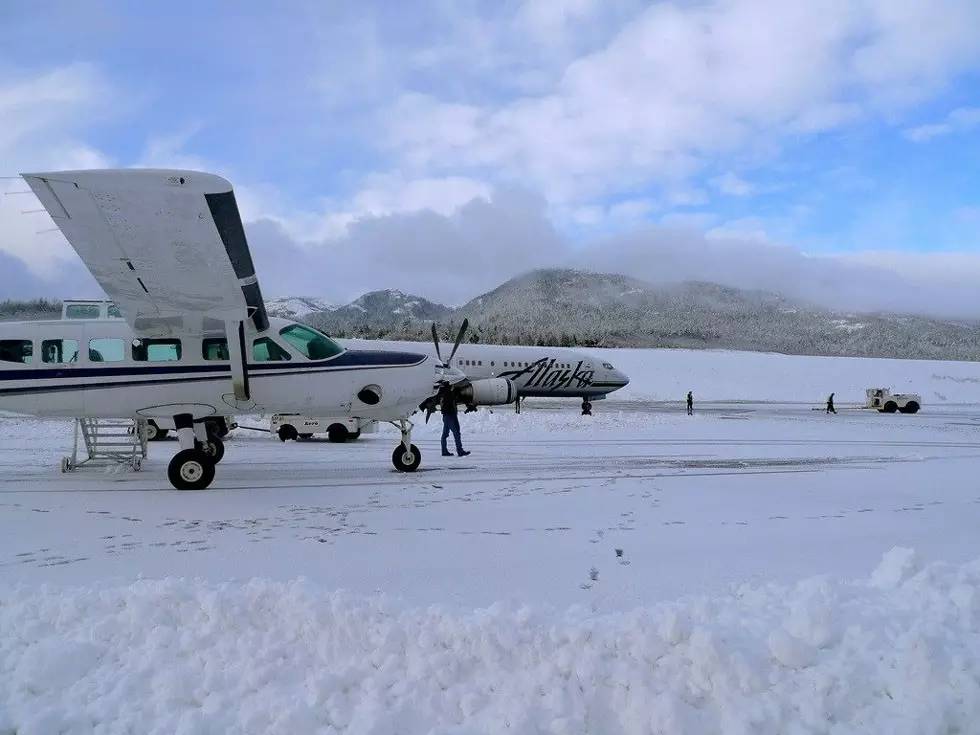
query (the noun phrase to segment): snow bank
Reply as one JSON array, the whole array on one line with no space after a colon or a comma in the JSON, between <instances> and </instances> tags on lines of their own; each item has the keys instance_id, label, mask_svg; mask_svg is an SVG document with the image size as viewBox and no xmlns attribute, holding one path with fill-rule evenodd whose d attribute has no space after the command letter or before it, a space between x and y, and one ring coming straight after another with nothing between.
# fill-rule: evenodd
<instances>
[{"instance_id":1,"label":"snow bank","mask_svg":"<svg viewBox=\"0 0 980 735\"><path fill-rule=\"evenodd\" d=\"M696 400L803 401L818 404L834 391L838 402L864 402L866 387L889 387L896 392L913 392L921 394L926 406L947 403L980 403L980 362L967 362L785 355L770 353L710 350L650 349L594 349L589 351L612 363L630 377L630 385L610 395L613 399L682 400L689 389L694 391Z\"/></svg>"},{"instance_id":2,"label":"snow bank","mask_svg":"<svg viewBox=\"0 0 980 735\"><path fill-rule=\"evenodd\" d=\"M0 600L0 732L24 735L61 732L222 733L242 732L463 733L519 732L578 733L876 733L975 732L980 710L980 563L922 566L908 550L892 550L868 581L842 582L818 577L792 586L743 587L724 597L687 599L621 614L595 616L582 607L560 612L500 605L464 613L437 608L405 610L383 599L324 592L305 581L213 584L177 578L106 589L3 589Z\"/></svg>"}]
</instances>

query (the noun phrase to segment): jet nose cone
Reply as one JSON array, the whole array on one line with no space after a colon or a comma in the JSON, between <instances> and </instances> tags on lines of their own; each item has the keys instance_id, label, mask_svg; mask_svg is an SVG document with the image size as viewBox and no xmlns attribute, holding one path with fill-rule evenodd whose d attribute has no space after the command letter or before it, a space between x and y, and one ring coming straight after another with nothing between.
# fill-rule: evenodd
<instances>
[{"instance_id":1,"label":"jet nose cone","mask_svg":"<svg viewBox=\"0 0 980 735\"><path fill-rule=\"evenodd\" d=\"M615 378L617 381L621 381L624 387L630 383L630 380L627 375L626 375L620 371L616 370L615 373Z\"/></svg>"}]
</instances>

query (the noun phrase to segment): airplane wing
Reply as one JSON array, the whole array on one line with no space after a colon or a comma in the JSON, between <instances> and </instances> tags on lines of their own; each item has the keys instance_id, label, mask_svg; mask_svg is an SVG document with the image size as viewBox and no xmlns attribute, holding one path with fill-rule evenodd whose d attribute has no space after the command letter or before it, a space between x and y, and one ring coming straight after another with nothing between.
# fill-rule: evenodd
<instances>
[{"instance_id":1,"label":"airplane wing","mask_svg":"<svg viewBox=\"0 0 980 735\"><path fill-rule=\"evenodd\" d=\"M197 335L224 328L226 323L251 321L257 331L268 329L268 320L232 187L228 181L216 175L190 171L126 169L21 174L76 252L137 334L148 336Z\"/></svg>"}]
</instances>

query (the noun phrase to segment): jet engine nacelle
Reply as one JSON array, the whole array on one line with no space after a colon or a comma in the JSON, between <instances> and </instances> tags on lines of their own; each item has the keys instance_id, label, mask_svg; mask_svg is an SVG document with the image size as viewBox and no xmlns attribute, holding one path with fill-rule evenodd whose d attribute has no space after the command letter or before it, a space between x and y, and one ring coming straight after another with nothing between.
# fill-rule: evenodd
<instances>
[{"instance_id":1,"label":"jet engine nacelle","mask_svg":"<svg viewBox=\"0 0 980 735\"><path fill-rule=\"evenodd\" d=\"M469 405L501 405L515 402L517 398L517 390L512 381L506 378L476 379L460 389L459 394L460 401Z\"/></svg>"}]
</instances>

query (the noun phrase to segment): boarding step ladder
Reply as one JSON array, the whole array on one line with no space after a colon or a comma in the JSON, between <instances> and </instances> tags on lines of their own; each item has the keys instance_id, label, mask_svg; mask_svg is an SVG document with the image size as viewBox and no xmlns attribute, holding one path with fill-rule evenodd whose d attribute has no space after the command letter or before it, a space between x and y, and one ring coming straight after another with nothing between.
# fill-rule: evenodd
<instances>
[{"instance_id":1,"label":"boarding step ladder","mask_svg":"<svg viewBox=\"0 0 980 735\"><path fill-rule=\"evenodd\" d=\"M61 467L62 472L72 472L85 464L112 465L129 465L133 471L139 471L147 454L147 421L142 419L131 419L77 418L74 423L74 439L72 456L62 458ZM84 442L86 457L79 459L79 436Z\"/></svg>"}]
</instances>

